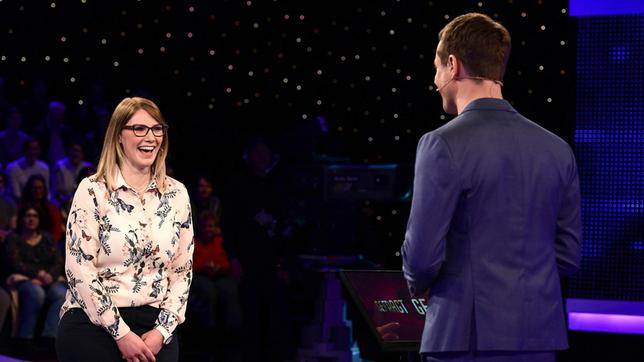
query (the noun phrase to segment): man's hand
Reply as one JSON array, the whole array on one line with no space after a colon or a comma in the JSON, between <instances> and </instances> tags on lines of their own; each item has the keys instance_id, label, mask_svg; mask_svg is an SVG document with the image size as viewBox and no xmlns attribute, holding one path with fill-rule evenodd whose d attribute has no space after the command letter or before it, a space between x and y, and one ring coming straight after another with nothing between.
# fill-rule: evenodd
<instances>
[{"instance_id":1,"label":"man's hand","mask_svg":"<svg viewBox=\"0 0 644 362\"><path fill-rule=\"evenodd\" d=\"M128 362L155 362L156 360L154 355L150 349L142 339L132 331L131 331L123 337L116 341L118 347L124 359Z\"/></svg>"},{"instance_id":2,"label":"man's hand","mask_svg":"<svg viewBox=\"0 0 644 362\"><path fill-rule=\"evenodd\" d=\"M155 355L157 355L163 346L163 341L164 339L161 333L157 329L152 329L141 336L143 341L151 351Z\"/></svg>"}]
</instances>

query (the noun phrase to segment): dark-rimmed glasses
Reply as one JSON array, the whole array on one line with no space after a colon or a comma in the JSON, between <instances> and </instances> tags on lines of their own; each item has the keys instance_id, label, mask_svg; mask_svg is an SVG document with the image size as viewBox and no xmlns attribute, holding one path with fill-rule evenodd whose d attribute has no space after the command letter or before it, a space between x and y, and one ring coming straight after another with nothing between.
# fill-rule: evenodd
<instances>
[{"instance_id":1,"label":"dark-rimmed glasses","mask_svg":"<svg viewBox=\"0 0 644 362\"><path fill-rule=\"evenodd\" d=\"M157 125L150 127L144 125L136 124L134 125L129 125L123 126L123 130L124 129L132 130L135 136L140 137L145 137L151 129L153 135L157 137L163 137L167 129L167 126L161 125Z\"/></svg>"}]
</instances>

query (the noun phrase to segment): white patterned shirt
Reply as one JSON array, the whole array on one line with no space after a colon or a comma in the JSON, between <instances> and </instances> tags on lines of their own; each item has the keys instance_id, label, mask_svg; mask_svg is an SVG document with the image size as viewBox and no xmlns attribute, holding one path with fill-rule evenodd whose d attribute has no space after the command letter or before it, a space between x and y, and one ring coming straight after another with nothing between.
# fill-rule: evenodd
<instances>
[{"instance_id":1,"label":"white patterned shirt","mask_svg":"<svg viewBox=\"0 0 644 362\"><path fill-rule=\"evenodd\" d=\"M114 191L108 190L106 183L92 177L83 179L75 194L67 222L65 271L69 287L60 317L71 308L82 308L94 324L101 326L116 340L124 336L131 330L119 315L118 307L134 307L148 305L161 309L155 329L159 330L166 342L175 329L185 318L185 311L192 275L193 231L189 197L184 185L170 177L166 178L166 193L161 193L153 180L144 192L139 194L125 182L121 173L117 172Z\"/></svg>"}]
</instances>

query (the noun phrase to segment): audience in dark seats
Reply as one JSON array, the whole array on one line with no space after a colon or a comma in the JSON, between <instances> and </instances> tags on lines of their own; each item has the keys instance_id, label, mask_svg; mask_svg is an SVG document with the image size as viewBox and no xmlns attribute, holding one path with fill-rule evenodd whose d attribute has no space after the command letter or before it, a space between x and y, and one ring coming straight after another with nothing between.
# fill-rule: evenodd
<instances>
[{"instance_id":1,"label":"audience in dark seats","mask_svg":"<svg viewBox=\"0 0 644 362\"><path fill-rule=\"evenodd\" d=\"M36 78L31 81L31 94L20 102L20 107L24 112L24 128L27 133L33 136L37 134L39 130L45 129L43 123L47 114L48 106L50 102L49 85L45 79Z\"/></svg>"},{"instance_id":2,"label":"audience in dark seats","mask_svg":"<svg viewBox=\"0 0 644 362\"><path fill-rule=\"evenodd\" d=\"M68 146L67 157L57 161L54 166L52 172L52 194L60 206L67 204L73 198L78 182L78 176L83 168L92 167L92 164L84 160L84 152L82 147L79 143L75 142Z\"/></svg>"},{"instance_id":3,"label":"audience in dark seats","mask_svg":"<svg viewBox=\"0 0 644 362\"><path fill-rule=\"evenodd\" d=\"M45 159L52 165L57 161L63 159L65 155L66 146L78 138L76 133L68 123L66 112L66 108L63 103L56 101L52 101L49 105L47 115L44 124L44 129L37 131L39 140L41 141L42 148L45 152Z\"/></svg>"},{"instance_id":4,"label":"audience in dark seats","mask_svg":"<svg viewBox=\"0 0 644 362\"><path fill-rule=\"evenodd\" d=\"M42 334L43 337L55 337L59 318L58 313L63 302L67 288L65 283L58 280L62 273L62 260L56 249L54 240L41 227L41 214L36 208L28 207L19 210L17 232L8 237L5 243L6 267L8 274L8 286L18 291L19 311L17 337L27 339L32 339L36 333L35 329L37 320L44 307L48 306Z\"/></svg>"},{"instance_id":5,"label":"audience in dark seats","mask_svg":"<svg viewBox=\"0 0 644 362\"><path fill-rule=\"evenodd\" d=\"M46 180L40 175L33 175L28 180L23 190L22 197L19 203L20 208L32 207L37 209L41 212L40 225L41 229L48 232L55 243L61 240L63 236L63 227L64 225L60 209L54 204L47 199L47 187Z\"/></svg>"},{"instance_id":6,"label":"audience in dark seats","mask_svg":"<svg viewBox=\"0 0 644 362\"><path fill-rule=\"evenodd\" d=\"M223 240L219 224L219 217L209 210L205 210L198 215L198 232L195 238L194 262L193 267L194 273L190 296L190 307L197 323L210 335L221 341L217 346L217 351L223 361L241 361L242 355L241 333L242 323L242 315L237 282L231 275L229 260L222 244Z\"/></svg>"},{"instance_id":7,"label":"audience in dark seats","mask_svg":"<svg viewBox=\"0 0 644 362\"><path fill-rule=\"evenodd\" d=\"M199 176L192 195L192 207L193 215L199 215L204 211L208 211L219 217L221 214L221 202L218 196L214 192L213 182L207 176Z\"/></svg>"},{"instance_id":8,"label":"audience in dark seats","mask_svg":"<svg viewBox=\"0 0 644 362\"><path fill-rule=\"evenodd\" d=\"M4 241L8 234L12 232L16 227L17 212L17 208L15 203L12 198L5 194L6 189L5 176L4 174L0 173L0 241Z\"/></svg>"},{"instance_id":9,"label":"audience in dark seats","mask_svg":"<svg viewBox=\"0 0 644 362\"><path fill-rule=\"evenodd\" d=\"M46 185L50 185L50 170L46 163L39 159L41 151L40 142L34 139L30 139L24 143L24 156L12 162L7 166L6 171L7 180L10 190L10 195L16 200L21 200L22 191L28 179L33 175L41 175L45 180Z\"/></svg>"},{"instance_id":10,"label":"audience in dark seats","mask_svg":"<svg viewBox=\"0 0 644 362\"><path fill-rule=\"evenodd\" d=\"M86 155L86 159L93 163L97 163L99 159L105 135L112 111L106 107L98 107L93 110L94 115L93 120L94 127L84 134L83 147Z\"/></svg>"},{"instance_id":11,"label":"audience in dark seats","mask_svg":"<svg viewBox=\"0 0 644 362\"><path fill-rule=\"evenodd\" d=\"M0 132L0 162L6 166L11 162L19 158L23 155L24 147L25 142L33 138L21 130L23 120L21 111L15 107L8 110L6 118L6 125L4 130Z\"/></svg>"},{"instance_id":12,"label":"audience in dark seats","mask_svg":"<svg viewBox=\"0 0 644 362\"><path fill-rule=\"evenodd\" d=\"M244 159L248 162L245 172L231 178L226 187L222 220L225 247L231 258L231 267L238 270L235 274L241 274L240 293L244 323L245 360L250 361L281 361L290 357L291 337L287 292L288 276L284 268L284 236L280 227L284 221L284 191L274 171L278 159L266 140L257 137L248 143Z\"/></svg>"}]
</instances>

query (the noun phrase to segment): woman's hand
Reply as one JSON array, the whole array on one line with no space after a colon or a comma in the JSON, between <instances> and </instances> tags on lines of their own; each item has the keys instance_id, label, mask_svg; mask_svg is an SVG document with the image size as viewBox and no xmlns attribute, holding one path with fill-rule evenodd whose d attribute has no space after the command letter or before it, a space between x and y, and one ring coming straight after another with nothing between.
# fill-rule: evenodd
<instances>
[{"instance_id":1,"label":"woman's hand","mask_svg":"<svg viewBox=\"0 0 644 362\"><path fill-rule=\"evenodd\" d=\"M161 333L157 329L152 329L142 335L142 340L152 352L155 355L157 355L163 346L163 341L164 339Z\"/></svg>"},{"instance_id":2,"label":"woman's hand","mask_svg":"<svg viewBox=\"0 0 644 362\"><path fill-rule=\"evenodd\" d=\"M131 331L116 341L118 347L124 359L128 362L155 362L155 357L151 350L141 338L133 332Z\"/></svg>"}]
</instances>

